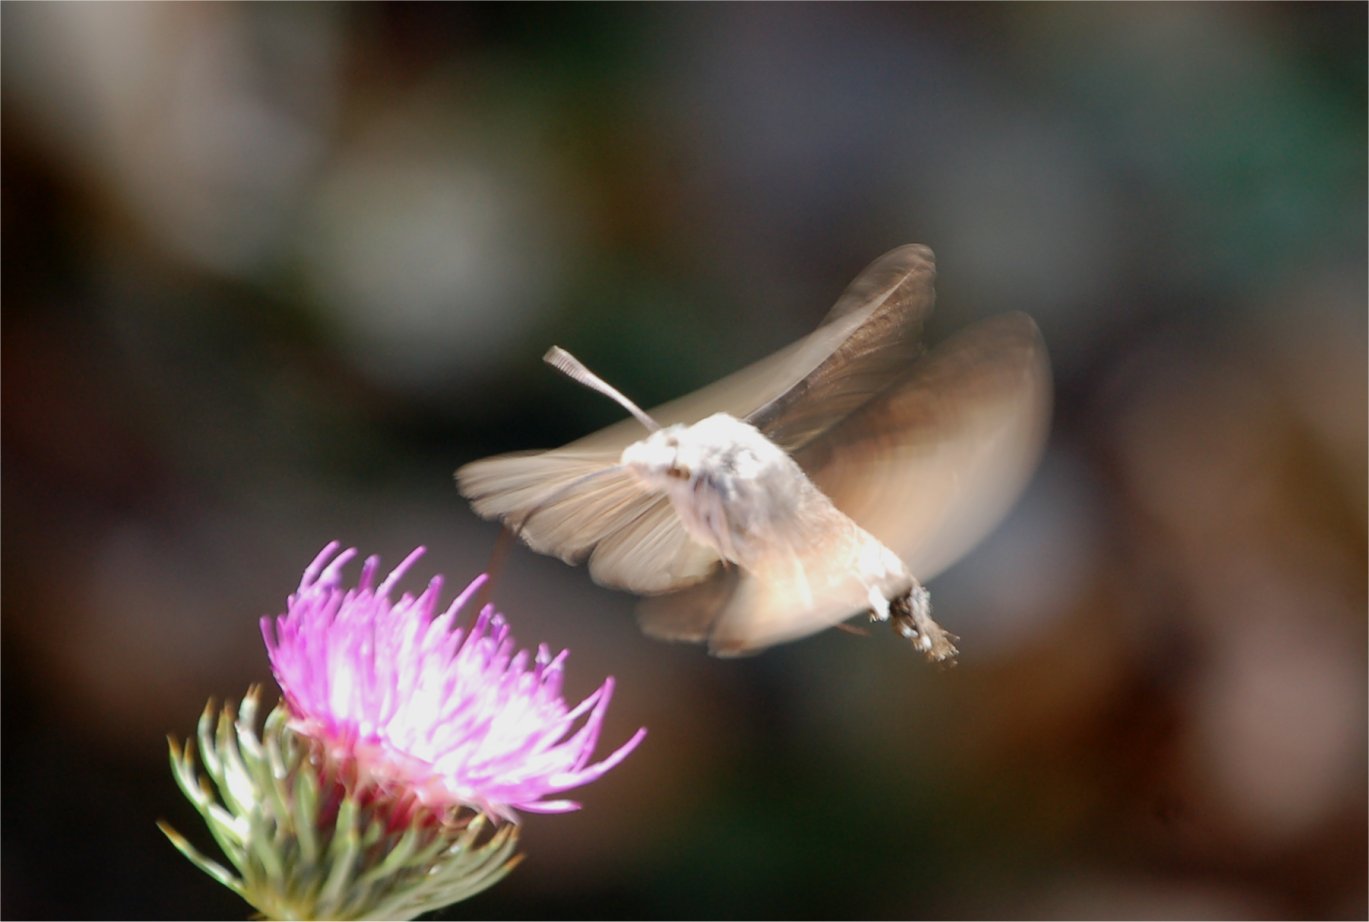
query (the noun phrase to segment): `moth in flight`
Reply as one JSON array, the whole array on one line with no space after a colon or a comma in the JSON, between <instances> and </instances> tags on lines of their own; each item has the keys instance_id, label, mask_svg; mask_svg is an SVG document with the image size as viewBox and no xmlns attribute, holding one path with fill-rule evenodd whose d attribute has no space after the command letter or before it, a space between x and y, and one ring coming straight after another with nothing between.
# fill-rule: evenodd
<instances>
[{"instance_id":1,"label":"moth in flight","mask_svg":"<svg viewBox=\"0 0 1369 922\"><path fill-rule=\"evenodd\" d=\"M934 305L935 261L930 248L910 244L885 253L857 276L812 334L731 376L646 413L562 350L553 347L545 360L574 379L615 399L635 416L555 450L497 456L469 463L456 472L458 487L480 517L500 520L533 549L587 567L600 585L641 594L638 620L646 634L660 639L706 643L713 654L736 656L809 635L862 613L886 621L935 662L955 657L955 638L933 620L924 582L956 561L996 525L1017 497L1039 460L1048 427L1051 386L1046 350L1034 321L1019 312L986 319L927 351L921 344L921 326Z\"/></svg>"}]
</instances>

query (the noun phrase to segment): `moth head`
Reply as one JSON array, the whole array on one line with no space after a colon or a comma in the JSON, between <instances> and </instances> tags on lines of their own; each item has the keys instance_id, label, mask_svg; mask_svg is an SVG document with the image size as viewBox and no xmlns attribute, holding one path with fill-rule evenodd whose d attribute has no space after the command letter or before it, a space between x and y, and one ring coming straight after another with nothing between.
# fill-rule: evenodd
<instances>
[{"instance_id":1,"label":"moth head","mask_svg":"<svg viewBox=\"0 0 1369 922\"><path fill-rule=\"evenodd\" d=\"M645 438L627 446L621 457L621 464L647 485L659 489L666 489L673 483L689 482L698 470L697 450L688 436L688 427L676 424L655 431Z\"/></svg>"},{"instance_id":2,"label":"moth head","mask_svg":"<svg viewBox=\"0 0 1369 922\"><path fill-rule=\"evenodd\" d=\"M621 457L621 464L637 476L641 482L656 490L667 491L687 486L692 490L702 487L722 489L725 493L736 478L756 478L768 469L791 464L782 450L769 441L751 425L726 413L717 413L691 425L677 424L662 428L626 448Z\"/></svg>"}]
</instances>

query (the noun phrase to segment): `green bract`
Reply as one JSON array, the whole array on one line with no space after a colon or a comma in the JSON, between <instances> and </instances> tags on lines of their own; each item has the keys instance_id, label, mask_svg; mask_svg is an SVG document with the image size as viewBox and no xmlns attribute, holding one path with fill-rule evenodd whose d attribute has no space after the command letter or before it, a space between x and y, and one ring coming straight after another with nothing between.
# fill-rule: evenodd
<instances>
[{"instance_id":1,"label":"green bract","mask_svg":"<svg viewBox=\"0 0 1369 922\"><path fill-rule=\"evenodd\" d=\"M237 874L203 854L164 822L158 826L185 856L216 880L235 891L269 919L407 919L470 897L496 883L516 865L517 824L498 821L468 807L427 808L402 792L388 791L358 780L325 758L317 743L290 730L285 707L273 707L259 736L256 727L261 690L252 688L236 713L230 702L217 711L211 700L198 723L198 740L205 776L197 773L194 743L170 740L171 765L178 784L205 819L211 833Z\"/></svg>"}]
</instances>

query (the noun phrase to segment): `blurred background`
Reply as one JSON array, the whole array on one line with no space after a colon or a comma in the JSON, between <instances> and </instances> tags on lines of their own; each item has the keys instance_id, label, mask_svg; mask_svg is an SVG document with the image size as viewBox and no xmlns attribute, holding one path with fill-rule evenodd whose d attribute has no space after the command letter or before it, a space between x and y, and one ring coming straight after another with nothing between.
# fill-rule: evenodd
<instances>
[{"instance_id":1,"label":"blurred background","mask_svg":"<svg viewBox=\"0 0 1369 922\"><path fill-rule=\"evenodd\" d=\"M429 549L409 585L444 572L455 589L485 567L496 535L455 493L453 469L487 453L559 445L623 414L541 365L544 349L560 343L646 407L703 384L808 332L862 266L897 244L927 242L939 256L938 305L929 339L1011 308L1034 314L1051 349L1057 389L1052 443L1028 493L989 541L930 585L938 619L962 638L959 668L937 671L882 628L863 638L835 630L737 662L643 638L628 596L596 588L584 572L519 548L509 559L499 597L520 641L569 647L572 695L618 677L604 751L644 724L651 735L625 765L583 792L581 813L527 818L521 868L446 918L858 917L1365 918L1366 863L1366 7L1362 4L859 5L3 4L3 915L42 918L244 918L249 908L180 858L153 824L164 817L206 850L213 845L167 771L165 735L190 735L204 703L271 680L256 620L281 610L305 565L333 538L396 564L416 544Z\"/></svg>"}]
</instances>

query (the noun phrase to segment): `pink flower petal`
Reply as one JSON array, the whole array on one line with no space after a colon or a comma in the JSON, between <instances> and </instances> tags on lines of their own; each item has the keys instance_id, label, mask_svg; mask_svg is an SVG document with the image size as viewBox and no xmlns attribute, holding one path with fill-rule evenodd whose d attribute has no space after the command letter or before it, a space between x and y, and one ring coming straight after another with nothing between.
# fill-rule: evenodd
<instances>
[{"instance_id":1,"label":"pink flower petal","mask_svg":"<svg viewBox=\"0 0 1369 922\"><path fill-rule=\"evenodd\" d=\"M353 760L365 778L385 786L406 786L428 805L465 804L510 818L514 811L561 812L579 808L574 801L546 798L597 780L635 749L646 733L644 728L603 760L590 764L614 685L611 677L576 707L570 708L560 695L567 650L552 656L546 646L517 652L507 623L490 605L478 613L469 631L455 626L459 612L486 580L478 576L442 613L436 614L443 578L435 577L420 595L391 598L400 580L425 549L417 548L375 588L379 559L367 558L356 589L343 589L341 570L357 553L333 542L309 566L284 615L262 618L262 629L274 673L295 718L296 729L321 740L335 757Z\"/></svg>"}]
</instances>

